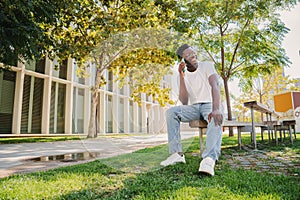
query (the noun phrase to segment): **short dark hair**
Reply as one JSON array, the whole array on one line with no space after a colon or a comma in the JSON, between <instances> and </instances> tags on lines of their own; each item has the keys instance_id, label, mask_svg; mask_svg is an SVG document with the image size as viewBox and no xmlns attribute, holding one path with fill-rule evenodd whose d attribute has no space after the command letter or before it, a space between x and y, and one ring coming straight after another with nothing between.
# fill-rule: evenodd
<instances>
[{"instance_id":1,"label":"short dark hair","mask_svg":"<svg viewBox=\"0 0 300 200\"><path fill-rule=\"evenodd\" d=\"M188 44L184 44L182 45L177 49L176 54L180 60L183 56L181 55L183 55L183 51L190 47Z\"/></svg>"}]
</instances>

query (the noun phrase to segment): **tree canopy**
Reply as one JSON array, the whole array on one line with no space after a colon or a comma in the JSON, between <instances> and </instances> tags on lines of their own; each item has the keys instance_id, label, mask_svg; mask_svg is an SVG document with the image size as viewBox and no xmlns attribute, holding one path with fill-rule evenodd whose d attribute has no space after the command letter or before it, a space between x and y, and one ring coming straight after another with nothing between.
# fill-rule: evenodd
<instances>
[{"instance_id":1,"label":"tree canopy","mask_svg":"<svg viewBox=\"0 0 300 200\"><path fill-rule=\"evenodd\" d=\"M158 49L165 43L166 39L154 35L158 30L169 26L171 20L174 16L174 1L163 1L145 0L132 1L128 0L122 1L105 1L83 0L77 0L75 4L71 7L67 7L61 11L61 17L57 24L47 27L49 35L53 35L56 43L53 47L53 56L57 56L61 59L68 57L74 58L79 68L85 71L86 67L86 63L92 63L96 68L96 81L92 91L93 93L91 113L89 125L89 137L95 137L96 129L95 131L96 112L98 101L98 91L102 85L106 83L103 74L104 70L111 70L118 74L121 80L125 75L130 77L128 84L134 88L132 95L135 101L140 99L138 93L147 91L150 95L161 97L159 101L162 105L170 101L168 97L170 89L160 88L159 85L163 76L169 70L160 70L160 73L152 77L152 81L143 79L136 75L137 71L135 69L146 71L153 66L142 63L152 52L155 53L159 52L151 48L155 47ZM171 66L170 59L164 58L164 55L170 57L171 55L162 53L165 51L160 51L160 58L165 63L159 62L155 64L165 65L166 69ZM118 70L125 67L129 70ZM152 63L156 62L152 55ZM130 70L130 74L123 73ZM148 90L142 90L147 86ZM127 59L125 64L124 58ZM134 63L126 63L130 61Z\"/></svg>"},{"instance_id":2,"label":"tree canopy","mask_svg":"<svg viewBox=\"0 0 300 200\"><path fill-rule=\"evenodd\" d=\"M52 44L51 35L47 35L45 30L39 25L44 24L54 24L59 17L61 6L65 4L63 0L56 1L44 0L37 0L33 1L25 0L1 0L0 3L1 8L0 13L0 62L7 64L14 65L19 58L26 59L37 59L41 58Z\"/></svg>"},{"instance_id":3,"label":"tree canopy","mask_svg":"<svg viewBox=\"0 0 300 200\"><path fill-rule=\"evenodd\" d=\"M249 78L256 77L260 74L268 74L278 67L286 66L290 63L281 44L284 36L288 31L284 24L279 18L278 10L283 9L288 9L296 4L297 0L270 0L256 0L252 1L248 0L239 1L231 0L217 0L215 1L203 0L201 1L186 1L185 5L181 10L175 23L176 30L184 32L194 40L200 47L204 49L216 66L219 73L223 81L226 97L228 116L228 120L232 120L231 107L228 83L233 77L244 78Z\"/></svg>"}]
</instances>

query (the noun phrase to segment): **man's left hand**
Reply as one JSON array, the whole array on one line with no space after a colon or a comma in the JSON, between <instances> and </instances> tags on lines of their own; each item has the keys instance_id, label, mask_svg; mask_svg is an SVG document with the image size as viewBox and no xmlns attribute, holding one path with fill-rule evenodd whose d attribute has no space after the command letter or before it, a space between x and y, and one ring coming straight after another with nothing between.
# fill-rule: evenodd
<instances>
[{"instance_id":1,"label":"man's left hand","mask_svg":"<svg viewBox=\"0 0 300 200\"><path fill-rule=\"evenodd\" d=\"M212 117L214 120L214 122L216 126L220 126L223 122L223 117L222 113L218 110L214 110L216 111L212 111L208 116L208 119L209 123Z\"/></svg>"}]
</instances>

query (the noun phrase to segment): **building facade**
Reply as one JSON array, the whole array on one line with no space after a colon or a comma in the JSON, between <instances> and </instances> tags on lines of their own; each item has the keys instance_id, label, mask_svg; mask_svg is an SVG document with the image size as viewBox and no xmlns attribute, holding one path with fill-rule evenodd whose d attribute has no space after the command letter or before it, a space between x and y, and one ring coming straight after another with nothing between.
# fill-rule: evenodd
<instances>
[{"instance_id":1,"label":"building facade","mask_svg":"<svg viewBox=\"0 0 300 200\"><path fill-rule=\"evenodd\" d=\"M60 64L47 58L36 62L27 62L23 63L19 62L9 70L3 70L0 73L0 136L6 134L11 135L34 134L44 135L55 134L87 134L90 115L91 101L91 93L90 88L94 85L95 81L96 67L91 67L87 70L91 77L85 78L78 78L75 72L77 67L73 59L69 59ZM113 133L150 133L165 132L166 128L165 119L164 115L166 108L162 108L159 104L144 94L141 95L142 101L142 105L140 106L130 98L130 89L127 85L120 89L115 81L112 72L104 72L108 83L99 90L99 102L97 112L97 121L96 125L98 134ZM165 86L170 83L171 77L165 77L162 83Z\"/></svg>"}]
</instances>

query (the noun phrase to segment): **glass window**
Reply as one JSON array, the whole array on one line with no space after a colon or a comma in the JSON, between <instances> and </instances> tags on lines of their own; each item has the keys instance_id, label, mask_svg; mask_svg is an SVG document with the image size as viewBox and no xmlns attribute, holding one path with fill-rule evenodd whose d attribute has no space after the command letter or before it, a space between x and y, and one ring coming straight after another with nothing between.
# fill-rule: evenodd
<instances>
[{"instance_id":1,"label":"glass window","mask_svg":"<svg viewBox=\"0 0 300 200\"><path fill-rule=\"evenodd\" d=\"M50 125L49 132L52 133L64 133L65 127L65 111L66 91L66 85L55 82L52 82L51 90L51 94L50 113Z\"/></svg>"},{"instance_id":2,"label":"glass window","mask_svg":"<svg viewBox=\"0 0 300 200\"><path fill-rule=\"evenodd\" d=\"M75 82L82 84L85 84L85 78L82 78L78 77L77 73L76 73L78 66L77 67L76 62L74 62L74 67L73 68L74 72L73 70L74 74L73 72L74 76L75 77L73 77Z\"/></svg>"},{"instance_id":3,"label":"glass window","mask_svg":"<svg viewBox=\"0 0 300 200\"><path fill-rule=\"evenodd\" d=\"M101 104L102 106L101 97L101 93L98 93L98 99L97 114L97 120L98 118L96 126L97 130L97 133L100 133L101 132L100 125L101 121L104 120L101 116L101 115L100 113L104 111L102 111L102 107Z\"/></svg>"},{"instance_id":4,"label":"glass window","mask_svg":"<svg viewBox=\"0 0 300 200\"><path fill-rule=\"evenodd\" d=\"M25 69L33 71L44 74L45 72L45 58L37 61L35 60L27 60L25 63Z\"/></svg>"},{"instance_id":5,"label":"glass window","mask_svg":"<svg viewBox=\"0 0 300 200\"><path fill-rule=\"evenodd\" d=\"M72 123L73 127L72 128L73 133L83 133L84 131L84 89L78 88L74 88L73 97L73 106Z\"/></svg>"},{"instance_id":6,"label":"glass window","mask_svg":"<svg viewBox=\"0 0 300 200\"><path fill-rule=\"evenodd\" d=\"M119 126L119 131L120 133L124 133L124 100L125 99L121 98L119 100L119 108L118 112L119 122L118 128Z\"/></svg>"},{"instance_id":7,"label":"glass window","mask_svg":"<svg viewBox=\"0 0 300 200\"><path fill-rule=\"evenodd\" d=\"M142 132L142 108L140 105L138 108L138 120L139 128L139 132Z\"/></svg>"},{"instance_id":8,"label":"glass window","mask_svg":"<svg viewBox=\"0 0 300 200\"><path fill-rule=\"evenodd\" d=\"M15 85L16 77L16 73L11 71L5 70L3 70L0 74L0 133L11 133L12 129L13 112L14 100Z\"/></svg>"},{"instance_id":9,"label":"glass window","mask_svg":"<svg viewBox=\"0 0 300 200\"><path fill-rule=\"evenodd\" d=\"M124 95L125 86L123 86L123 87L119 89L119 93L122 95Z\"/></svg>"},{"instance_id":10,"label":"glass window","mask_svg":"<svg viewBox=\"0 0 300 200\"><path fill-rule=\"evenodd\" d=\"M134 123L133 118L134 120L133 116L134 112L133 114L133 101L130 101L129 110L129 125L130 123L129 129L130 133L133 133L134 131Z\"/></svg>"},{"instance_id":11,"label":"glass window","mask_svg":"<svg viewBox=\"0 0 300 200\"><path fill-rule=\"evenodd\" d=\"M94 86L95 86L95 81L96 77L97 69L93 64L91 67L91 75L90 73L91 80L90 78L91 82L91 85Z\"/></svg>"},{"instance_id":12,"label":"glass window","mask_svg":"<svg viewBox=\"0 0 300 200\"><path fill-rule=\"evenodd\" d=\"M111 133L113 132L112 125L112 96L110 95L106 95L106 99L107 97L106 102L106 133Z\"/></svg>"},{"instance_id":13,"label":"glass window","mask_svg":"<svg viewBox=\"0 0 300 200\"><path fill-rule=\"evenodd\" d=\"M108 74L107 86L107 90L112 92L113 90L113 72L109 71Z\"/></svg>"},{"instance_id":14,"label":"glass window","mask_svg":"<svg viewBox=\"0 0 300 200\"><path fill-rule=\"evenodd\" d=\"M67 65L68 61L66 60L64 60L60 66L59 69L59 78L64 79L66 80L67 78L67 68L68 66Z\"/></svg>"},{"instance_id":15,"label":"glass window","mask_svg":"<svg viewBox=\"0 0 300 200\"><path fill-rule=\"evenodd\" d=\"M23 97L22 106L21 127L21 133L41 133L42 110L44 80L36 77L25 75L24 80L24 84Z\"/></svg>"},{"instance_id":16,"label":"glass window","mask_svg":"<svg viewBox=\"0 0 300 200\"><path fill-rule=\"evenodd\" d=\"M58 63L57 59L55 59L53 60L52 69L52 76L63 79L65 79L66 81L67 77L67 65L68 61L66 60L62 61L62 64Z\"/></svg>"},{"instance_id":17,"label":"glass window","mask_svg":"<svg viewBox=\"0 0 300 200\"><path fill-rule=\"evenodd\" d=\"M45 65L46 59L44 58L42 59L37 61L36 64L35 68L35 72L39 72L40 73L45 74Z\"/></svg>"}]
</instances>

